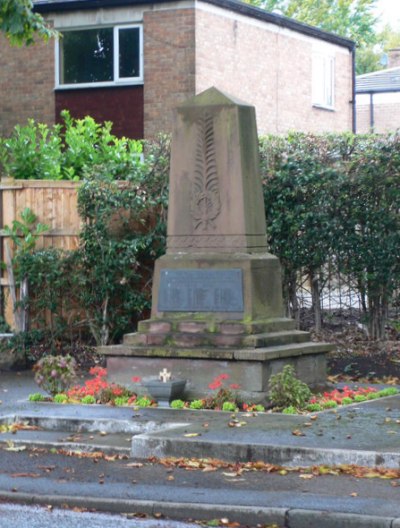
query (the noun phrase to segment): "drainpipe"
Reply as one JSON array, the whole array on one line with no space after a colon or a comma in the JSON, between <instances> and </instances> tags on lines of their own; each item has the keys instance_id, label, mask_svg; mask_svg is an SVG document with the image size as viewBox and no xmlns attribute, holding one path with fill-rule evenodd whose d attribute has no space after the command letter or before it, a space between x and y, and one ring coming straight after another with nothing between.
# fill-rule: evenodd
<instances>
[{"instance_id":1,"label":"drainpipe","mask_svg":"<svg viewBox=\"0 0 400 528\"><path fill-rule=\"evenodd\" d=\"M356 54L356 48L355 43L351 51L352 55L352 102L351 100L352 107L352 132L356 134L356 129L357 125L356 120L356 70L355 66Z\"/></svg>"},{"instance_id":2,"label":"drainpipe","mask_svg":"<svg viewBox=\"0 0 400 528\"><path fill-rule=\"evenodd\" d=\"M374 95L371 91L370 96L370 132L373 133L374 131L374 124L375 126L374 119L374 101L373 97Z\"/></svg>"}]
</instances>

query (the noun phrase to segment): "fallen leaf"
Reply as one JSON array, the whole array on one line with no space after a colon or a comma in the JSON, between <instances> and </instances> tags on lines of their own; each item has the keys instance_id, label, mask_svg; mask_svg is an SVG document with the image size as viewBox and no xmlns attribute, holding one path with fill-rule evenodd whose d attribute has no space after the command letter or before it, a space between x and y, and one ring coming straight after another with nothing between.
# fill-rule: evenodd
<instances>
[{"instance_id":1,"label":"fallen leaf","mask_svg":"<svg viewBox=\"0 0 400 528\"><path fill-rule=\"evenodd\" d=\"M311 479L315 477L315 475L311 474L300 474L299 477L306 480Z\"/></svg>"},{"instance_id":2,"label":"fallen leaf","mask_svg":"<svg viewBox=\"0 0 400 528\"><path fill-rule=\"evenodd\" d=\"M201 436L201 434L199 433L187 433L182 436L189 438L194 437Z\"/></svg>"},{"instance_id":3,"label":"fallen leaf","mask_svg":"<svg viewBox=\"0 0 400 528\"><path fill-rule=\"evenodd\" d=\"M301 430L297 429L292 431L292 435L297 436L305 436L305 435Z\"/></svg>"},{"instance_id":4,"label":"fallen leaf","mask_svg":"<svg viewBox=\"0 0 400 528\"><path fill-rule=\"evenodd\" d=\"M10 475L13 478L38 478L42 475L35 473L15 473Z\"/></svg>"},{"instance_id":5,"label":"fallen leaf","mask_svg":"<svg viewBox=\"0 0 400 528\"><path fill-rule=\"evenodd\" d=\"M355 497L359 496L358 495L358 493L354 492L350 494L350 496Z\"/></svg>"},{"instance_id":6,"label":"fallen leaf","mask_svg":"<svg viewBox=\"0 0 400 528\"><path fill-rule=\"evenodd\" d=\"M140 468L144 466L144 464L142 463L136 462L132 462L134 463L130 463L126 464L126 467L135 468Z\"/></svg>"}]
</instances>

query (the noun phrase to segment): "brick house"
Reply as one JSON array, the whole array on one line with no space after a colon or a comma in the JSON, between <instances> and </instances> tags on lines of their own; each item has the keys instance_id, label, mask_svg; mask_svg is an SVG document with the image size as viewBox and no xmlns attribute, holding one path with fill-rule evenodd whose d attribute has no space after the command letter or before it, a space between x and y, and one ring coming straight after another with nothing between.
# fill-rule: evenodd
<instances>
[{"instance_id":1,"label":"brick house","mask_svg":"<svg viewBox=\"0 0 400 528\"><path fill-rule=\"evenodd\" d=\"M393 132L400 128L400 50L396 49L389 52L389 68L362 75L357 76L356 81L356 129L357 133L368 133L370 132L381 133Z\"/></svg>"},{"instance_id":2,"label":"brick house","mask_svg":"<svg viewBox=\"0 0 400 528\"><path fill-rule=\"evenodd\" d=\"M0 35L0 134L8 134L16 123L24 123L30 117L51 124L57 121L60 111L67 107L75 118L90 114L98 121L111 120L116 134L137 138L150 137L162 131L169 131L173 108L186 99L214 85L220 89L256 106L259 133L284 133L291 129L314 132L351 130L354 126L354 42L234 0L37 0L34 7L64 35L59 41L22 48L10 48L4 37Z\"/></svg>"}]
</instances>

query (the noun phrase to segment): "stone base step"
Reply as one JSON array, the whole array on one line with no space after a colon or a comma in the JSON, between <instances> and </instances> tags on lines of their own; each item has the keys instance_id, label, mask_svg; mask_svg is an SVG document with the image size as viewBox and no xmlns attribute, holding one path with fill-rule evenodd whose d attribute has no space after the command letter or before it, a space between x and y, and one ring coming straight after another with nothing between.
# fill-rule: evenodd
<instances>
[{"instance_id":1,"label":"stone base step","mask_svg":"<svg viewBox=\"0 0 400 528\"><path fill-rule=\"evenodd\" d=\"M154 346L174 346L179 348L212 346L217 347L244 347L255 348L282 345L293 343L298 343L310 341L310 333L296 330L291 331L269 332L254 334L227 334L207 332L197 333L179 332L157 333L146 333L140 332L132 334L125 334L123 341L123 345Z\"/></svg>"},{"instance_id":2,"label":"stone base step","mask_svg":"<svg viewBox=\"0 0 400 528\"><path fill-rule=\"evenodd\" d=\"M219 321L195 319L190 319L174 318L172 317L168 319L152 319L140 321L138 325L138 333L158 333L163 334L172 332L189 333L195 334L208 332L212 333L232 335L254 334L275 332L295 329L295 322L291 319L281 317L264 320L247 322L241 321Z\"/></svg>"},{"instance_id":3,"label":"stone base step","mask_svg":"<svg viewBox=\"0 0 400 528\"><path fill-rule=\"evenodd\" d=\"M195 347L179 348L175 346L143 346L122 344L96 348L98 353L108 356L135 357L162 358L200 359L221 360L252 361L263 362L280 358L288 358L296 356L315 354L324 354L336 348L332 344L315 342L308 341L304 343L294 343L274 346L255 348L233 348Z\"/></svg>"}]
</instances>

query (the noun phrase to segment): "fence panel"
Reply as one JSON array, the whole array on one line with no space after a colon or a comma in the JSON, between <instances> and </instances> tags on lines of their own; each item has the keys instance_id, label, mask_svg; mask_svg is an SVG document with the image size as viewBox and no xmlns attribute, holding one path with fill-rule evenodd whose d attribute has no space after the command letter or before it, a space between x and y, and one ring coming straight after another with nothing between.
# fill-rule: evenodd
<instances>
[{"instance_id":1,"label":"fence panel","mask_svg":"<svg viewBox=\"0 0 400 528\"><path fill-rule=\"evenodd\" d=\"M4 261L5 249L5 243L8 238L5 234L3 229L6 225L11 227L14 220L18 220L21 212L28 207L37 215L39 222L49 225L49 231L43 234L38 241L37 248L57 247L68 250L75 249L78 244L78 239L81 223L77 210L77 190L79 183L66 181L32 180L16 180L8 178L2 178L0 182L0 261ZM7 273L3 270L0 282L1 288L2 314L6 321L13 327L13 310L8 292L9 288Z\"/></svg>"}]
</instances>

